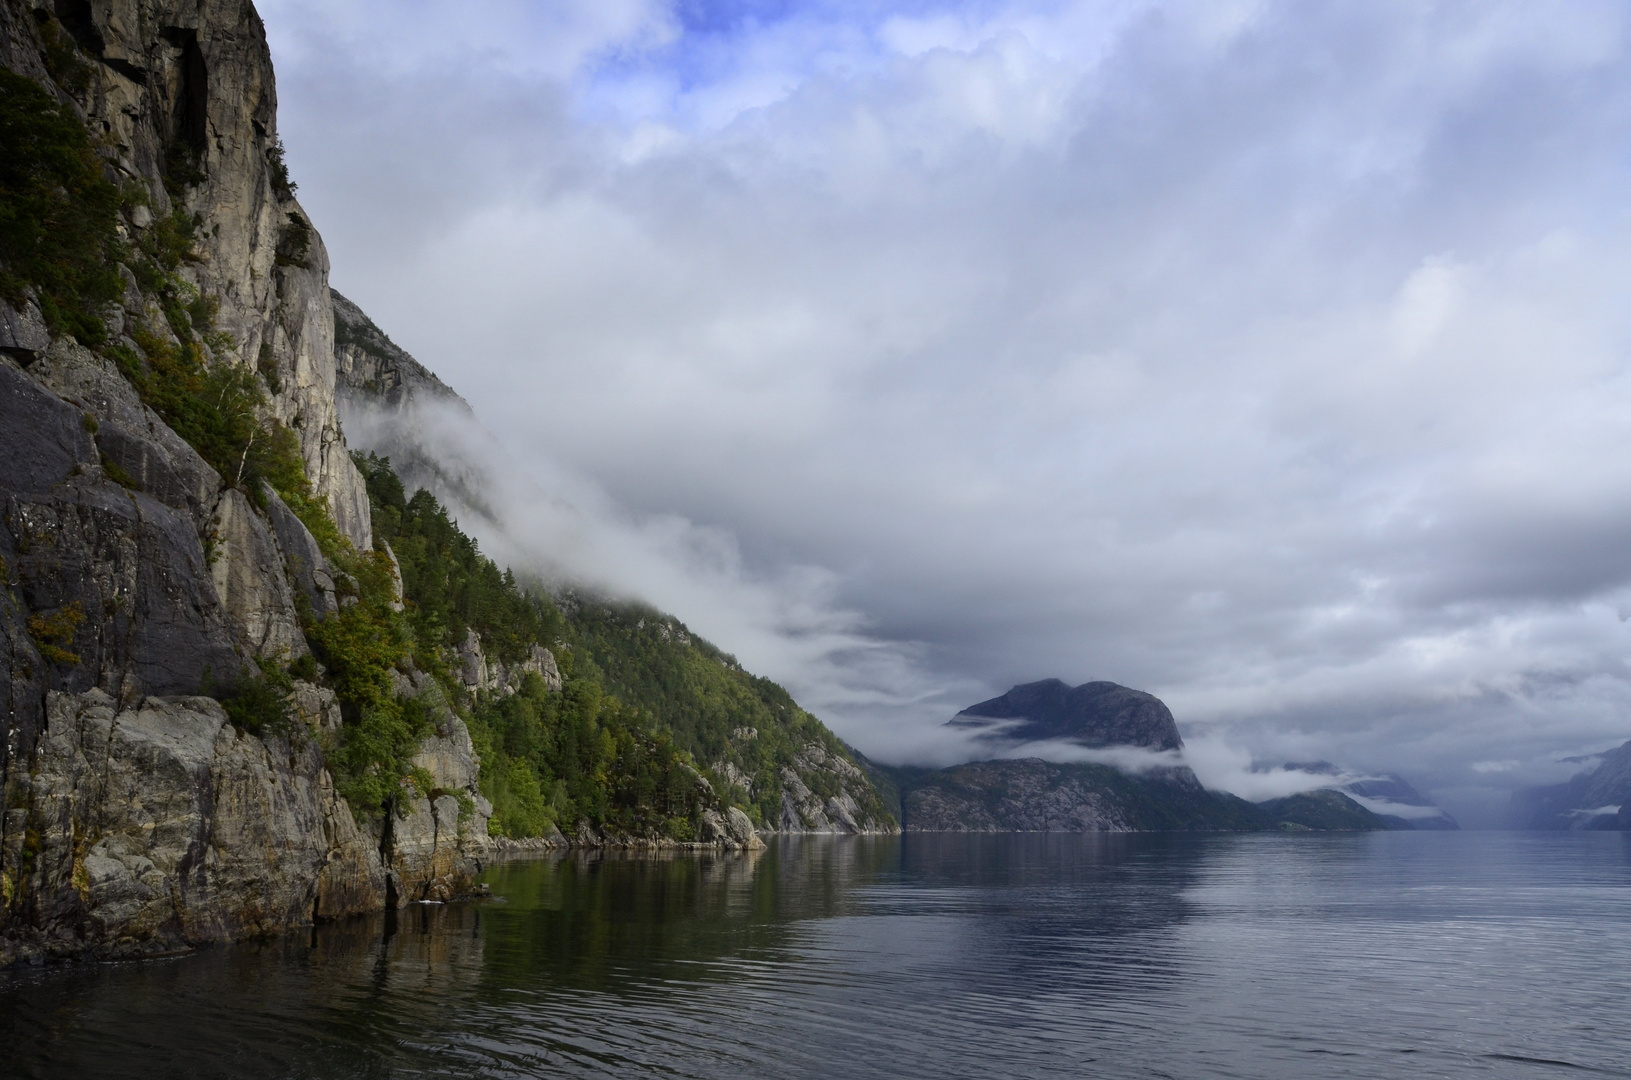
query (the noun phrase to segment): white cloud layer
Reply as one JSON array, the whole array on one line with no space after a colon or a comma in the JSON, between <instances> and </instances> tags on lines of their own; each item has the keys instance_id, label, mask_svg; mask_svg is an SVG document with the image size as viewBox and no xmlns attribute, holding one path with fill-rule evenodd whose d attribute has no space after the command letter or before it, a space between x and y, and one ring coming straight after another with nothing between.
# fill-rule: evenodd
<instances>
[{"instance_id":1,"label":"white cloud layer","mask_svg":"<svg viewBox=\"0 0 1631 1080\"><path fill-rule=\"evenodd\" d=\"M798 694L868 752L928 756L930 723L1019 680L1108 678L1162 695L1190 740L1273 761L1319 758L1405 774L1463 818L1488 821L1512 786L1557 777L1561 758L1631 738L1631 375L1631 219L1627 206L1631 87L1625 8L1608 2L1239 2L791 4L267 2L261 5L279 66L282 128L303 197L332 250L336 284L463 393L545 493L617 528L569 539L541 494L507 510L537 552L662 605Z\"/></svg>"}]
</instances>

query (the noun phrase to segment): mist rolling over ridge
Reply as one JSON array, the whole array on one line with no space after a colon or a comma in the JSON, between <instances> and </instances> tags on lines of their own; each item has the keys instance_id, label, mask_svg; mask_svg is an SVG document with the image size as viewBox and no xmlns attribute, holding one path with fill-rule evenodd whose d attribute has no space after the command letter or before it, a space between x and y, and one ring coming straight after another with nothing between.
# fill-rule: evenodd
<instances>
[{"instance_id":1,"label":"mist rolling over ridge","mask_svg":"<svg viewBox=\"0 0 1631 1080\"><path fill-rule=\"evenodd\" d=\"M469 400L506 452L504 534L462 517L499 559L556 566L660 606L794 692L868 754L953 761L935 729L966 704L1035 678L1108 679L1158 694L1176 713L1192 757L1207 749L1245 784L1258 764L1327 759L1364 776L1398 771L1467 824L1495 824L1513 788L1568 779L1571 757L1608 750L1631 736L1627 466L1625 143L1630 83L1624 10L1612 5L1011 4L709 9L492 4L405 21L369 4L265 4L289 154L335 258L337 284Z\"/></svg>"}]
</instances>

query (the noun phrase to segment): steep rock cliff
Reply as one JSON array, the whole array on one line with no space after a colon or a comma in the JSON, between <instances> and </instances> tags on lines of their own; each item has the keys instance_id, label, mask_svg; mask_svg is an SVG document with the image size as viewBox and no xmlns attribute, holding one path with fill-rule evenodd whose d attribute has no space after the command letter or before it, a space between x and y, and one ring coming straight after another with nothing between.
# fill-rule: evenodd
<instances>
[{"instance_id":1,"label":"steep rock cliff","mask_svg":"<svg viewBox=\"0 0 1631 1080\"><path fill-rule=\"evenodd\" d=\"M247 1L35 3L0 2L0 63L66 103L92 134L101 169L120 186L117 232L126 252L170 254L164 292L123 264L124 297L98 310L100 349L51 332L34 294L0 301L0 782L0 962L50 954L143 952L284 929L316 918L462 892L488 846L473 749L461 721L447 710L414 760L430 782L402 790L401 814L359 824L323 764L343 725L332 691L297 681L291 695L295 726L249 734L208 696L259 670L252 660L282 666L307 654L301 609L320 619L341 609L340 583L309 530L268 487L256 490L216 470L145 402L114 354L142 363L164 351L197 350L211 370L244 370L261 385L265 413L288 425L312 485L342 537L365 552L373 543L367 492L340 430L326 253L289 184L276 135L275 86L260 19ZM19 253L0 250L0 271Z\"/></svg>"},{"instance_id":2,"label":"steep rock cliff","mask_svg":"<svg viewBox=\"0 0 1631 1080\"><path fill-rule=\"evenodd\" d=\"M257 739L233 729L219 703L209 698L149 698L127 708L95 688L82 694L50 694L46 729L31 761L31 772L16 785L27 806L10 812L26 827L6 830L10 924L0 944L0 962L51 954L130 955L283 930L316 917L379 909L385 897L385 880L376 848L338 797L309 736Z\"/></svg>"},{"instance_id":3,"label":"steep rock cliff","mask_svg":"<svg viewBox=\"0 0 1631 1080\"><path fill-rule=\"evenodd\" d=\"M131 209L127 228L134 235L165 219L177 205L194 220L197 255L177 271L200 292L220 303L214 322L234 340L213 350L221 362L248 364L275 376L272 397L276 414L296 432L317 492L326 497L338 527L361 549L370 545L366 492L341 435L334 391L333 315L327 292L327 252L287 179L276 131L276 91L261 19L247 0L128 0L48 5L37 2L11 5L0 54L13 69L49 82L41 57L49 54L41 34L71 35L84 86L71 96L90 129L100 134L106 161L122 179L141 185L146 203Z\"/></svg>"}]
</instances>

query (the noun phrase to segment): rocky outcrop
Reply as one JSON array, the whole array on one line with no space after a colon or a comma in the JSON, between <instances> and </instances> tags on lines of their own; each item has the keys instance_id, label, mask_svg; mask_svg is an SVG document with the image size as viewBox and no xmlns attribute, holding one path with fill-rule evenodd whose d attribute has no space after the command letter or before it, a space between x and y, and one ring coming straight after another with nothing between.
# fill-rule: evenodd
<instances>
[{"instance_id":1,"label":"rocky outcrop","mask_svg":"<svg viewBox=\"0 0 1631 1080\"><path fill-rule=\"evenodd\" d=\"M19 310L4 299L0 299L0 354L23 366L27 366L50 346L50 338L46 325L37 305L31 300L25 302Z\"/></svg>"},{"instance_id":2,"label":"rocky outcrop","mask_svg":"<svg viewBox=\"0 0 1631 1080\"><path fill-rule=\"evenodd\" d=\"M508 666L496 659L490 660L483 651L480 635L473 629L468 629L457 651L457 674L465 688L474 696L487 695L509 696L519 691L528 675L537 675L551 692L561 692L563 680L554 656L549 650L534 643L523 658Z\"/></svg>"},{"instance_id":3,"label":"rocky outcrop","mask_svg":"<svg viewBox=\"0 0 1631 1080\"><path fill-rule=\"evenodd\" d=\"M1073 688L1056 678L1015 686L1005 694L964 709L947 726L975 731L984 739L1017 743L1060 740L1086 747L1129 746L1158 751L1179 750L1183 745L1174 719L1166 705L1153 695L1108 682L1090 682Z\"/></svg>"},{"instance_id":4,"label":"rocky outcrop","mask_svg":"<svg viewBox=\"0 0 1631 1080\"><path fill-rule=\"evenodd\" d=\"M249 650L257 657L286 661L309 652L299 621L292 589L284 569L285 560L267 523L257 514L246 496L235 488L223 491L210 522L213 545L211 569L216 591L232 621L243 630Z\"/></svg>"},{"instance_id":5,"label":"rocky outcrop","mask_svg":"<svg viewBox=\"0 0 1631 1080\"><path fill-rule=\"evenodd\" d=\"M416 415L426 404L435 403L458 410L474 419L469 404L431 371L395 343L354 303L331 289L335 331L335 357L340 401L351 407L366 407L393 414Z\"/></svg>"},{"instance_id":6,"label":"rocky outcrop","mask_svg":"<svg viewBox=\"0 0 1631 1080\"><path fill-rule=\"evenodd\" d=\"M754 850L764 847L763 841L758 837L751 820L741 809L731 806L722 810L710 809L704 810L697 838L704 844L715 845L734 850Z\"/></svg>"},{"instance_id":7,"label":"rocky outcrop","mask_svg":"<svg viewBox=\"0 0 1631 1080\"><path fill-rule=\"evenodd\" d=\"M796 753L790 766L783 766L780 771L781 789L780 816L771 826L774 831L786 833L897 833L900 827L883 815L862 808L872 792L871 785L862 770L844 757L810 741ZM733 774L739 781L747 779L738 772ZM747 788L750 798L754 793L750 784Z\"/></svg>"},{"instance_id":8,"label":"rocky outcrop","mask_svg":"<svg viewBox=\"0 0 1631 1080\"><path fill-rule=\"evenodd\" d=\"M214 698L153 696L125 706L98 688L79 694L53 692L27 771L9 785L0 857L0 893L8 916L0 933L0 964L52 955L137 955L283 930L313 921L422 900L444 900L467 894L488 850L486 824L490 809L475 788L477 765L467 730L450 711L413 761L432 775L434 788L411 796L401 816L387 819L384 837L358 823L325 768L320 746L340 730L339 709L330 690L298 682L291 698L297 723L288 731L252 735L234 728Z\"/></svg>"},{"instance_id":9,"label":"rocky outcrop","mask_svg":"<svg viewBox=\"0 0 1631 1080\"><path fill-rule=\"evenodd\" d=\"M319 916L375 910L385 902L386 878L374 842L359 829L344 801L338 798L311 737L302 729L260 740L233 729L219 703L207 698L148 698L137 706L124 706L96 688L81 694L51 693L46 724L26 778L14 786L6 815L3 893L13 914L0 938L0 962L56 954L132 955L282 930Z\"/></svg>"},{"instance_id":10,"label":"rocky outcrop","mask_svg":"<svg viewBox=\"0 0 1631 1080\"><path fill-rule=\"evenodd\" d=\"M902 802L905 828L907 832L1116 832L1139 831L1239 831L1269 828L1271 823L1261 810L1231 795L1204 790L1187 771L1165 770L1144 776L1132 776L1103 765L1051 763L1036 758L975 763L942 770L904 775Z\"/></svg>"},{"instance_id":11,"label":"rocky outcrop","mask_svg":"<svg viewBox=\"0 0 1631 1080\"><path fill-rule=\"evenodd\" d=\"M452 710L438 683L421 671L410 676L398 675L398 693L423 702L431 715L435 732L422 742L411 764L430 776L430 789L412 793L401 816L389 820L382 850L396 895L415 900L446 900L467 892L481 858L489 851L488 823L493 807L478 789L479 763L466 725Z\"/></svg>"}]
</instances>

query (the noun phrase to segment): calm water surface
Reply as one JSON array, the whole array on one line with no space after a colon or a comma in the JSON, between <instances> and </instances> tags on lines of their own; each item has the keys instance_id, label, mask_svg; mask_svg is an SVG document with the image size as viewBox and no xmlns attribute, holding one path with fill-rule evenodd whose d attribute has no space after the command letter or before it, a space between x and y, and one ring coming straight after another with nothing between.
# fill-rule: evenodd
<instances>
[{"instance_id":1,"label":"calm water surface","mask_svg":"<svg viewBox=\"0 0 1631 1080\"><path fill-rule=\"evenodd\" d=\"M573 856L496 868L487 877L499 902L410 909L390 926L381 918L325 927L314 935L207 951L179 959L0 973L0 1074L35 1077L841 1077L1536 1077L1593 1074L1631 1078L1631 834L1400 833L1341 836L1073 836L852 838L784 840L758 856L649 858Z\"/></svg>"}]
</instances>

